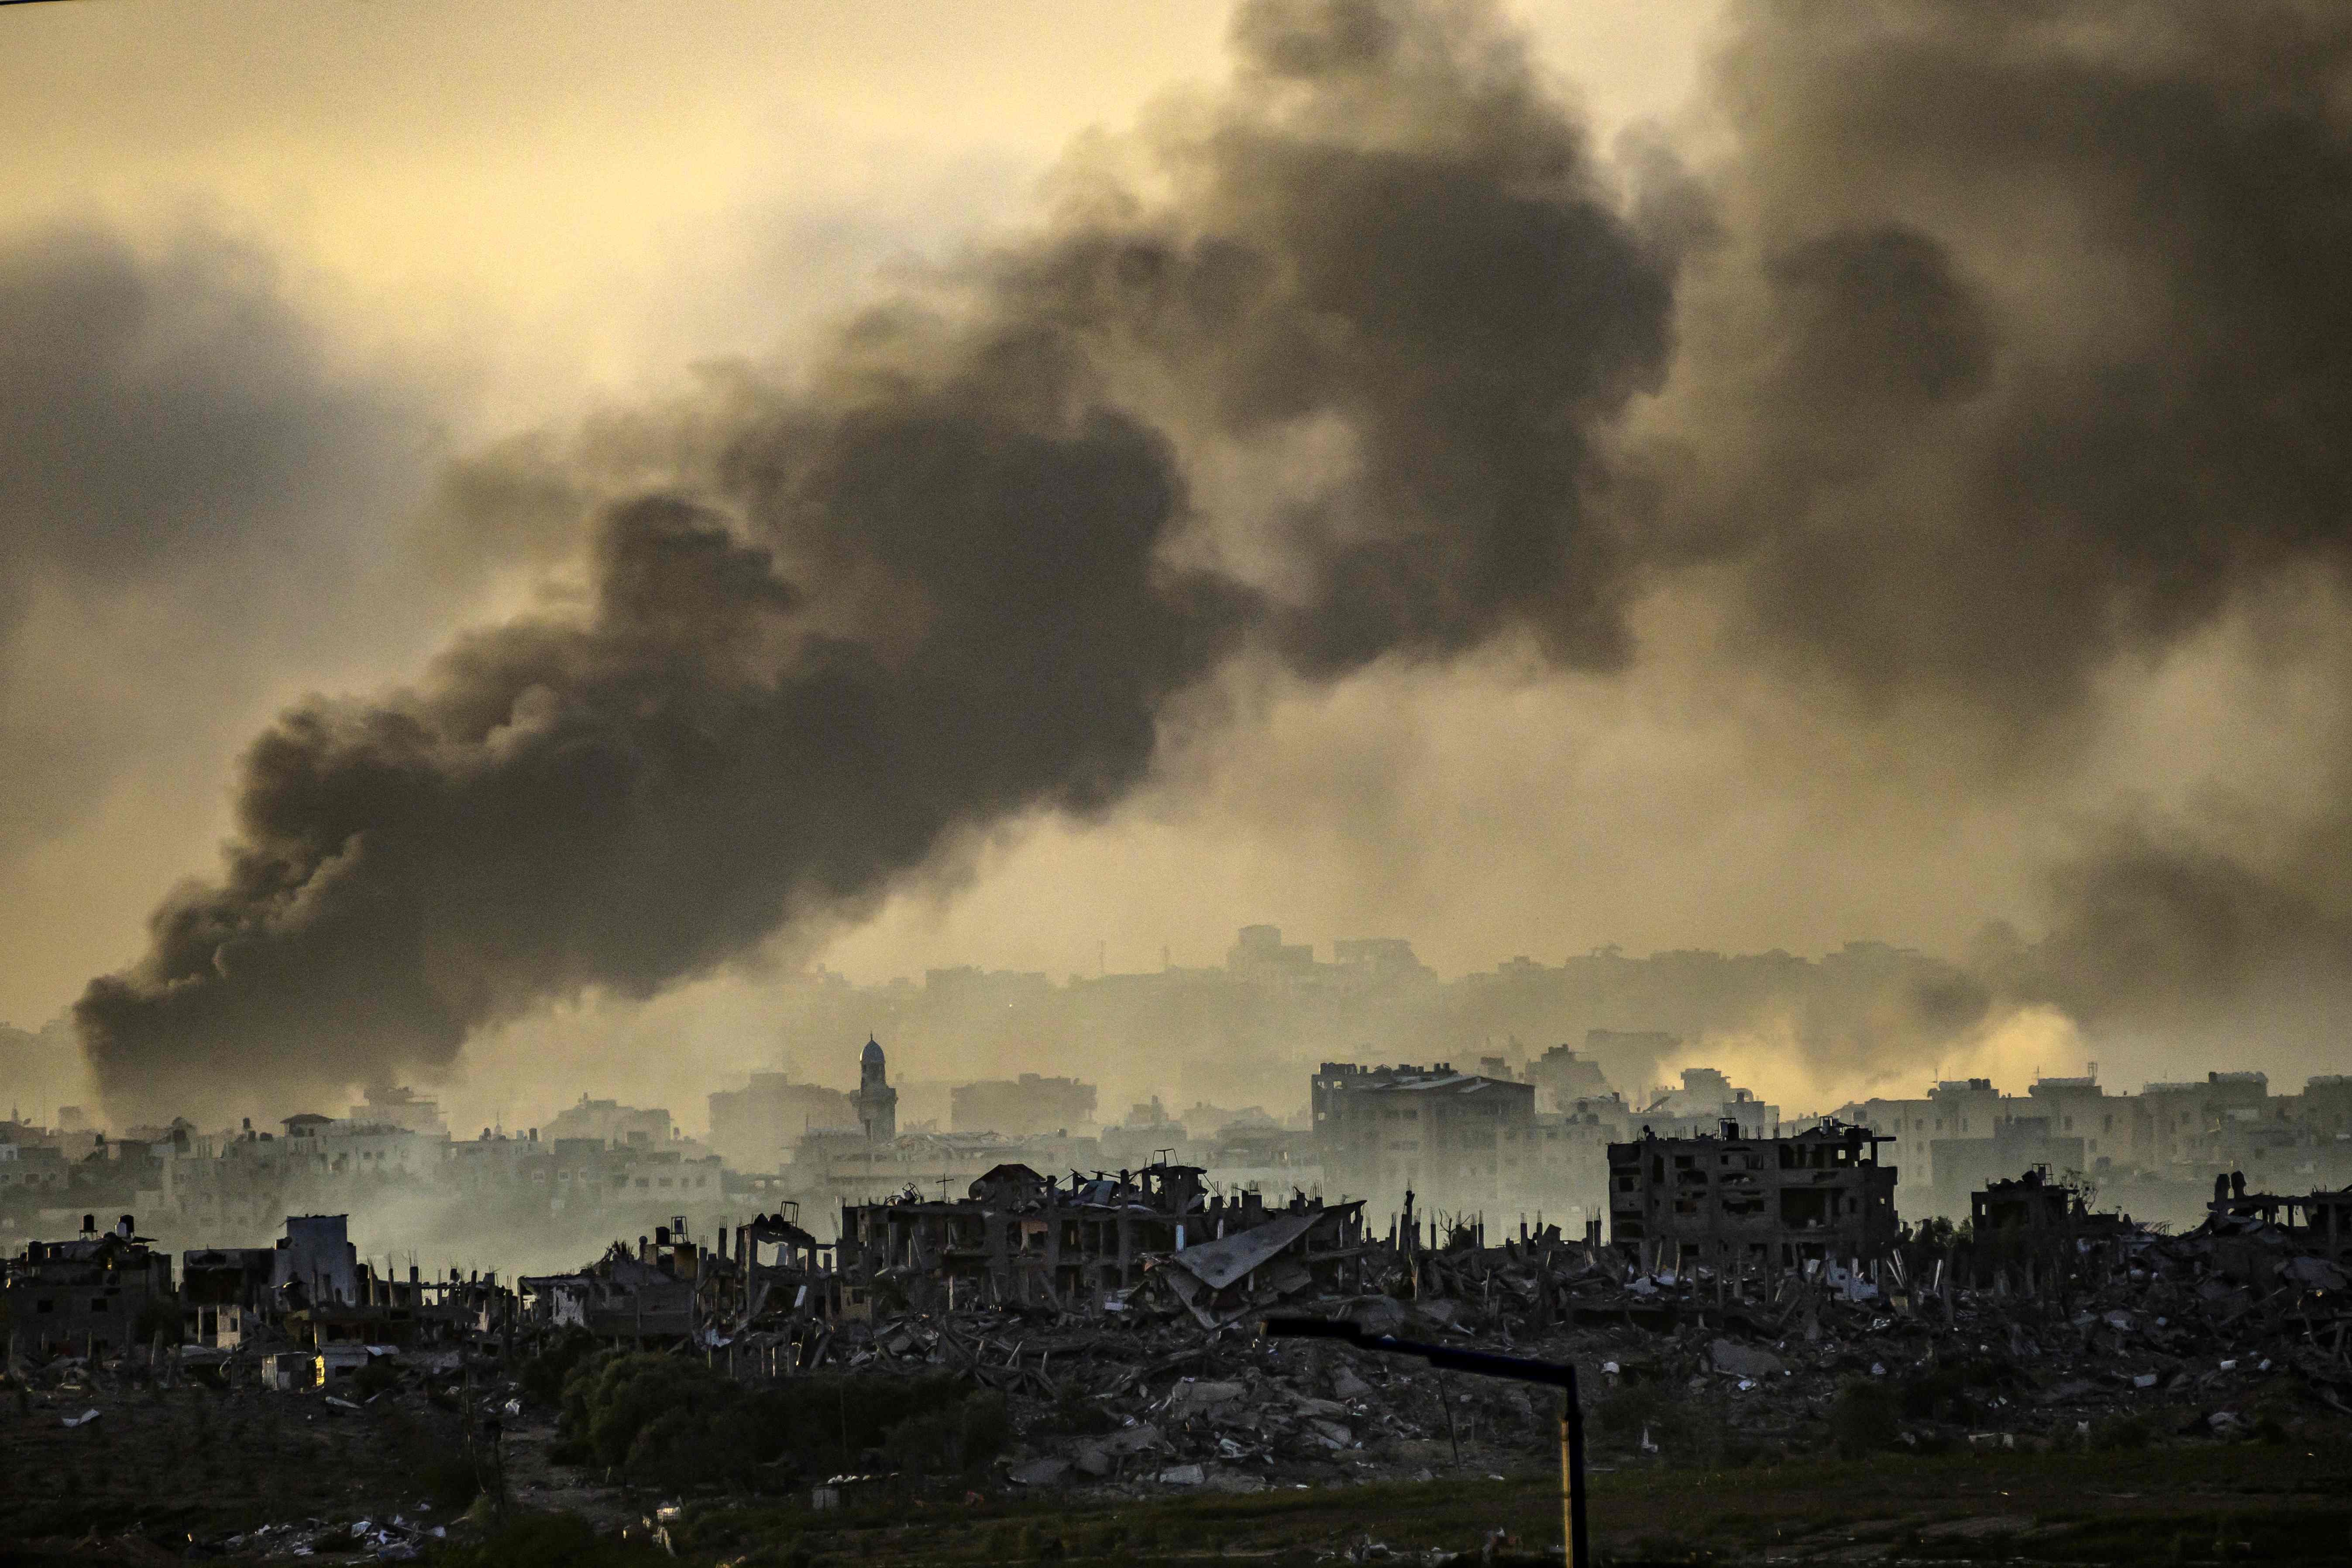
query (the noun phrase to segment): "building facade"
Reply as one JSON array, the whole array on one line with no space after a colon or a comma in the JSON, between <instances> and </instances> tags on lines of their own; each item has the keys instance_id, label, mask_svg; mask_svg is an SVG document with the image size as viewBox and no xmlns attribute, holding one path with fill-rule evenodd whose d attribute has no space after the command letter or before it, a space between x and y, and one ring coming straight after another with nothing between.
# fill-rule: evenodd
<instances>
[{"instance_id":1,"label":"building facade","mask_svg":"<svg viewBox=\"0 0 2352 1568\"><path fill-rule=\"evenodd\" d=\"M1885 1140L1862 1128L1830 1123L1788 1137L1752 1138L1727 1121L1717 1135L1671 1139L1645 1137L1609 1146L1611 1242L1628 1260L1644 1267L1700 1268L1742 1277L1801 1268L1809 1262L1866 1263L1882 1256L1896 1240L1895 1167L1877 1163L1877 1145Z\"/></svg>"},{"instance_id":2,"label":"building facade","mask_svg":"<svg viewBox=\"0 0 2352 1568\"><path fill-rule=\"evenodd\" d=\"M1311 1111L1327 1194L1389 1200L1412 1191L1421 1208L1498 1209L1524 1194L1539 1165L1534 1085L1455 1071L1449 1064L1369 1068L1326 1061L1311 1081Z\"/></svg>"}]
</instances>

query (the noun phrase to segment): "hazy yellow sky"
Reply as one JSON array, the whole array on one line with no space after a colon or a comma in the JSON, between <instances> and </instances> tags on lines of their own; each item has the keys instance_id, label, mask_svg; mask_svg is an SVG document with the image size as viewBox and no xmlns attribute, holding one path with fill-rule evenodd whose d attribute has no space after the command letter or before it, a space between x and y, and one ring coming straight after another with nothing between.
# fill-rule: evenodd
<instances>
[{"instance_id":1,"label":"hazy yellow sky","mask_svg":"<svg viewBox=\"0 0 2352 1568\"><path fill-rule=\"evenodd\" d=\"M764 351L806 315L836 308L893 258L929 254L1031 214L1034 184L1076 138L1094 128L1124 129L1160 93L1222 76L1227 7L1207 4L814 4L721 5L230 4L194 7L101 0L16 10L0 22L0 123L12 152L0 216L13 225L89 214L148 235L194 218L254 235L285 261L357 347L454 361L488 384L486 419L495 426L571 407L590 393L670 376L694 354ZM1549 64L1580 92L1602 130L1676 111L1691 91L1712 5L1579 0L1525 11Z\"/></svg>"},{"instance_id":2,"label":"hazy yellow sky","mask_svg":"<svg viewBox=\"0 0 2352 1568\"><path fill-rule=\"evenodd\" d=\"M529 564L451 562L420 521L450 459L682 385L697 363L748 355L787 366L819 328L914 274L1033 225L1070 150L1227 76L1228 7L1204 4L271 4L95 0L0 8L0 304L16 280L145 272L228 374L220 437L268 473L248 504L278 520L230 550L203 547L215 517L170 519L184 539L143 568L63 551L0 597L0 1020L37 1026L144 949L146 917L175 880L215 872L237 754L274 713L310 692L365 694L414 678L434 648L529 599ZM1934 656L1998 641L2013 584L1951 595L1931 626L1890 595L1853 635L1929 649L1916 683L1809 678L1853 651L1807 640L1810 614L1844 634L1832 562L1805 555L1804 529L1852 539L1796 503L1793 633L1748 626L1735 566L1656 568L1624 593L1634 655L1622 674L1564 674L1508 636L1451 662L1383 660L1328 684L1234 668L1169 712L1156 776L1098 822L1012 820L815 954L863 981L956 962L1063 973L1216 962L1239 923L1276 921L1296 940L1404 935L1444 973L1619 945L1817 952L1862 937L1958 952L1989 918L2032 920L2042 869L2117 799L2190 812L2248 855L2330 811L2325 747L2346 729L2340 603L2315 572L2078 661L2090 684L2048 760L1987 757L2023 731L1941 721ZM2134 352L2144 300L2093 310L2186 239L2081 205L2038 227L2000 203L2029 200L1960 149L1876 169L1892 191L1844 183L1837 138L1910 111L1860 89L1816 149L1811 103L1836 100L1835 30L1796 9L1717 86L1726 19L1713 0L1559 0L1508 6L1615 174L1658 127L1698 169L1756 125L1754 164L1726 188L1734 250L1893 212L1945 235L1961 282L2021 321L2062 296L2084 319L2003 363ZM1726 483L1768 485L1739 447L1874 472L1867 399L1810 429L1774 426L1766 355L1739 319L1775 272L1695 247L1673 323L1700 366L1633 399L1625 423L1652 477L1727 411ZM649 1069L674 1099L738 1051L760 982L722 975L656 1005L694 1040ZM0 397L34 406L131 296L65 290L51 344L0 364ZM179 343L131 335L124 374L169 401ZM163 418L126 399L101 437L136 454ZM290 454L272 412L315 403L334 411ZM1855 508L1910 505L1900 459ZM2101 220L2113 272L2071 264ZM1803 101L1739 96L1785 68ZM484 1104L529 1075L483 1060ZM1990 668L2030 667L2039 650L1992 647ZM1912 426L1974 451L1959 423ZM1924 438L1927 493L1948 477ZM70 532L76 502L41 526Z\"/></svg>"},{"instance_id":3,"label":"hazy yellow sky","mask_svg":"<svg viewBox=\"0 0 2352 1568\"><path fill-rule=\"evenodd\" d=\"M11 151L0 186L0 235L91 223L159 248L193 226L246 241L344 369L425 387L431 402L418 464L677 379L698 358L787 349L805 328L885 288L890 268L943 257L1034 216L1037 184L1076 137L1126 127L1160 95L1221 76L1226 8L1204 4L825 5L160 4L97 0L0 10L0 134ZM144 913L170 881L209 869L235 751L275 708L308 689L358 689L412 672L416 658L482 605L462 594L384 607L367 634L210 684L57 832L18 838L0 863L1 1018L37 1024L140 947ZM1690 93L1711 6L1593 0L1528 10L1549 64L1580 93L1602 128L1675 112ZM143 660L171 660L173 644L123 655L119 641L88 626L33 678L124 701ZM919 931L853 948L859 969L924 961L933 942ZM985 961L1038 963L1063 940L1003 934L974 950ZM236 605L221 605L218 635L236 637Z\"/></svg>"}]
</instances>

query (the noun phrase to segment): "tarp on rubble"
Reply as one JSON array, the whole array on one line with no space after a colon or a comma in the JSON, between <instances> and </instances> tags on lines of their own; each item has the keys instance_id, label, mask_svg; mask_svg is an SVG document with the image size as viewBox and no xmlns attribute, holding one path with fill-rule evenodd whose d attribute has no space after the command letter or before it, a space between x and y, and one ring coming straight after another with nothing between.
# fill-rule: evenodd
<instances>
[{"instance_id":1,"label":"tarp on rubble","mask_svg":"<svg viewBox=\"0 0 2352 1568\"><path fill-rule=\"evenodd\" d=\"M1326 1208L1280 1215L1259 1226L1177 1252L1167 1259L1167 1264L1190 1274L1213 1289L1222 1289L1274 1258L1325 1216L1344 1211Z\"/></svg>"}]
</instances>

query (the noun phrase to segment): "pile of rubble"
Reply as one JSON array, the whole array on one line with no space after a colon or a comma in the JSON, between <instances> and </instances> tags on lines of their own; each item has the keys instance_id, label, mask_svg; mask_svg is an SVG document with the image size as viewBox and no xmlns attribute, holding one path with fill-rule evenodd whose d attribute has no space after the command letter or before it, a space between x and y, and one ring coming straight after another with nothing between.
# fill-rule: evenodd
<instances>
[{"instance_id":1,"label":"pile of rubble","mask_svg":"<svg viewBox=\"0 0 2352 1568\"><path fill-rule=\"evenodd\" d=\"M2067 1255L2020 1255L1924 1233L1874 1270L1818 1264L1772 1284L1633 1268L1613 1253L1547 1237L1483 1247L1472 1229L1429 1251L1388 1249L1368 1274L1398 1294L1294 1295L1262 1308L1351 1320L1371 1333L1495 1350L1577 1365L1600 1462L1639 1462L1652 1456L1758 1458L1887 1439L1916 1448L2015 1447L2283 1435L2352 1415L2345 1275L2262 1221L2220 1215L2187 1237L2119 1224L2066 1241ZM1556 1411L1540 1391L1337 1348L1261 1338L1255 1319L1203 1325L1181 1295L1139 1290L1109 1318L1007 1310L905 1316L843 1326L840 1363L852 1371L959 1370L1009 1395L1020 1436L1009 1477L1026 1486L1265 1488L1550 1461ZM1852 1437L1837 1417L1843 1391L1878 1385L1892 1428Z\"/></svg>"},{"instance_id":2,"label":"pile of rubble","mask_svg":"<svg viewBox=\"0 0 2352 1568\"><path fill-rule=\"evenodd\" d=\"M397 1515L387 1521L362 1519L332 1522L317 1519L274 1523L205 1543L205 1554L280 1559L331 1555L378 1562L417 1561L433 1542L447 1538L446 1526L415 1524Z\"/></svg>"}]
</instances>

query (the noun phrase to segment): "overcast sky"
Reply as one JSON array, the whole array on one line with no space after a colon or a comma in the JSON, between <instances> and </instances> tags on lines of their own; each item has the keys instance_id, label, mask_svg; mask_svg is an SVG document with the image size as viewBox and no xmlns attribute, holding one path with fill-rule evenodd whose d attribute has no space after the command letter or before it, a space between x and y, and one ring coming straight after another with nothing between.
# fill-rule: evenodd
<instances>
[{"instance_id":1,"label":"overcast sky","mask_svg":"<svg viewBox=\"0 0 2352 1568\"><path fill-rule=\"evenodd\" d=\"M1580 180L1663 280L1655 331L1573 416L1608 586L1333 658L1328 649L1213 660L1173 680L1141 772L1074 812L1066 779L1013 794L845 898L729 953L823 961L863 981L955 962L1062 973L1217 962L1238 923L1270 920L1299 940L1401 934L1446 973L1618 945L1816 952L1863 937L1965 954L1996 920L2032 942L2056 931L2090 1028L2129 955L2185 952L2136 847L2174 850L2184 820L2231 914L2217 994L2249 979L2245 945L2315 929L2275 1050L2283 1071L2328 1057L2298 999L2336 985L2344 900L2311 866L2337 825L2346 638L2332 552L2344 507L2243 478L2303 462L2277 431L2182 414L2197 384L2113 391L2167 353L2276 370L2290 423L2336 406L2340 318L2315 319L2271 251L2342 234L2313 184L2343 166L2343 44L2323 12L2282 4L2220 51L2171 25L1924 23L1889 4L1850 47L1800 8L1570 0L1476 18L1475 5L1426 8L1469 51L1523 33L1544 115L1583 129ZM1110 168L1255 105L1249 51L1213 5L145 5L110 1L0 11L0 437L16 455L0 504L0 1017L35 1026L150 952L149 916L184 879L218 879L245 750L290 704L409 689L453 638L596 592L582 536L488 515L450 476L509 475L611 411L719 407L701 365L742 359L781 388L836 356L851 312L1058 244ZM1169 540L1237 558L1269 538L1231 522L1323 461L1312 419L1276 437L1229 423L1235 383L1129 347L1104 372L1123 406L1169 433L1199 525ZM629 984L722 1036L748 1026L761 981L710 949ZM529 1036L599 974L561 965L474 1014ZM2197 290L2248 277L2288 302L2181 344ZM2187 1066L2214 1040L2209 1009L2189 1037L2123 1016L2106 1058ZM2150 474L2128 453L2087 502L2074 459L2108 443L2199 453L2196 475ZM1169 195L1198 226L1290 235L1244 191ZM1378 410L1323 393L1324 430L1410 441L1429 409ZM2123 412L2036 443L2085 387ZM2143 195L2151 169L2180 183L2161 222ZM600 496L627 483L607 442L594 458ZM2181 140L2139 129L2161 99Z\"/></svg>"}]
</instances>

